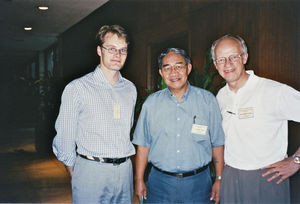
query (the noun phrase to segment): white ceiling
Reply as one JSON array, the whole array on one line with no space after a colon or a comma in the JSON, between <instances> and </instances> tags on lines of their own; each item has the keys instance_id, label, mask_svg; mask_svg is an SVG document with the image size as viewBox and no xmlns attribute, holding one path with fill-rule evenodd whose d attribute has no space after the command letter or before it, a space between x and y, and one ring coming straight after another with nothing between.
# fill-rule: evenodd
<instances>
[{"instance_id":1,"label":"white ceiling","mask_svg":"<svg viewBox=\"0 0 300 204\"><path fill-rule=\"evenodd\" d=\"M32 58L39 51L43 50L48 47L56 41L56 37L81 20L108 1L109 0L0 0L0 62L2 65L5 61L7 64L26 61L28 58ZM41 11L36 8L40 5L44 5L49 6L49 9L45 11ZM31 26L34 28L30 31L24 31L24 26Z\"/></svg>"}]
</instances>

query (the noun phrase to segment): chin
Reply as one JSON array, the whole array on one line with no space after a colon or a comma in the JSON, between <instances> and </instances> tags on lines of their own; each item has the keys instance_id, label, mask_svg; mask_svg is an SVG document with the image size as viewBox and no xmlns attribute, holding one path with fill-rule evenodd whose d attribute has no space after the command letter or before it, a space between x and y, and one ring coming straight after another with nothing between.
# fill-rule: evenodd
<instances>
[{"instance_id":1,"label":"chin","mask_svg":"<svg viewBox=\"0 0 300 204\"><path fill-rule=\"evenodd\" d=\"M112 70L118 71L122 69L122 67L111 67Z\"/></svg>"}]
</instances>

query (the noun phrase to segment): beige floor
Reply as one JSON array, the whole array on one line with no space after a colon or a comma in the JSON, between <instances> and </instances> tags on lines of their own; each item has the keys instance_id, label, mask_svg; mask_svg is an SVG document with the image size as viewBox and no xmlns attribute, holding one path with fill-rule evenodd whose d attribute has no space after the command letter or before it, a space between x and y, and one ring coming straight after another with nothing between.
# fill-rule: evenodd
<instances>
[{"instance_id":1,"label":"beige floor","mask_svg":"<svg viewBox=\"0 0 300 204\"><path fill-rule=\"evenodd\" d=\"M29 129L24 129L11 131L7 131L5 135L1 135L0 156L0 165L1 163L0 172L0 202L3 203L71 203L71 195L70 180L62 164L55 159L52 155L40 155L35 151L33 129L27 128Z\"/></svg>"}]
</instances>

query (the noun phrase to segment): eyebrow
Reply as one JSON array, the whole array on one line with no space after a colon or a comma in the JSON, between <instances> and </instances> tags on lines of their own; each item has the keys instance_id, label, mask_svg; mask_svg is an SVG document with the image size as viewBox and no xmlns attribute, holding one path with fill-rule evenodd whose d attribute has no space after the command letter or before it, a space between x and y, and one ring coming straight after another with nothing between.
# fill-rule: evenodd
<instances>
[{"instance_id":1,"label":"eyebrow","mask_svg":"<svg viewBox=\"0 0 300 204\"><path fill-rule=\"evenodd\" d=\"M119 49L114 45L108 44L106 45L102 44L105 46L109 47L113 47L117 49ZM120 49L128 49L128 46L123 47L119 48Z\"/></svg>"},{"instance_id":2,"label":"eyebrow","mask_svg":"<svg viewBox=\"0 0 300 204\"><path fill-rule=\"evenodd\" d=\"M170 64L163 64L162 67L166 67L171 65ZM184 62L177 62L174 64L184 64Z\"/></svg>"}]
</instances>

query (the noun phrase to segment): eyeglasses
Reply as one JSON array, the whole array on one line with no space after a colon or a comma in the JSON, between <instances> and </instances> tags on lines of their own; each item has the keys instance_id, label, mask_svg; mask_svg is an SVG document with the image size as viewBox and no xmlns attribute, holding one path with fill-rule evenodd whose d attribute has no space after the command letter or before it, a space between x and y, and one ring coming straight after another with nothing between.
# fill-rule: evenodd
<instances>
[{"instance_id":1,"label":"eyeglasses","mask_svg":"<svg viewBox=\"0 0 300 204\"><path fill-rule=\"evenodd\" d=\"M117 49L113 47L109 47L107 48L103 46L101 47L105 49L111 54L117 55L115 54L127 55L127 48L125 48Z\"/></svg>"},{"instance_id":2,"label":"eyeglasses","mask_svg":"<svg viewBox=\"0 0 300 204\"><path fill-rule=\"evenodd\" d=\"M186 64L176 64L172 66L170 65L164 66L162 67L162 71L168 74L171 73L171 70L174 70L178 72L183 72L185 70Z\"/></svg>"},{"instance_id":3,"label":"eyeglasses","mask_svg":"<svg viewBox=\"0 0 300 204\"><path fill-rule=\"evenodd\" d=\"M225 57L221 57L214 60L216 64L220 64L218 65L225 64L227 61L228 59L231 63L236 62L241 58L244 53L240 53L242 54L237 54L231 55L227 58Z\"/></svg>"}]
</instances>

